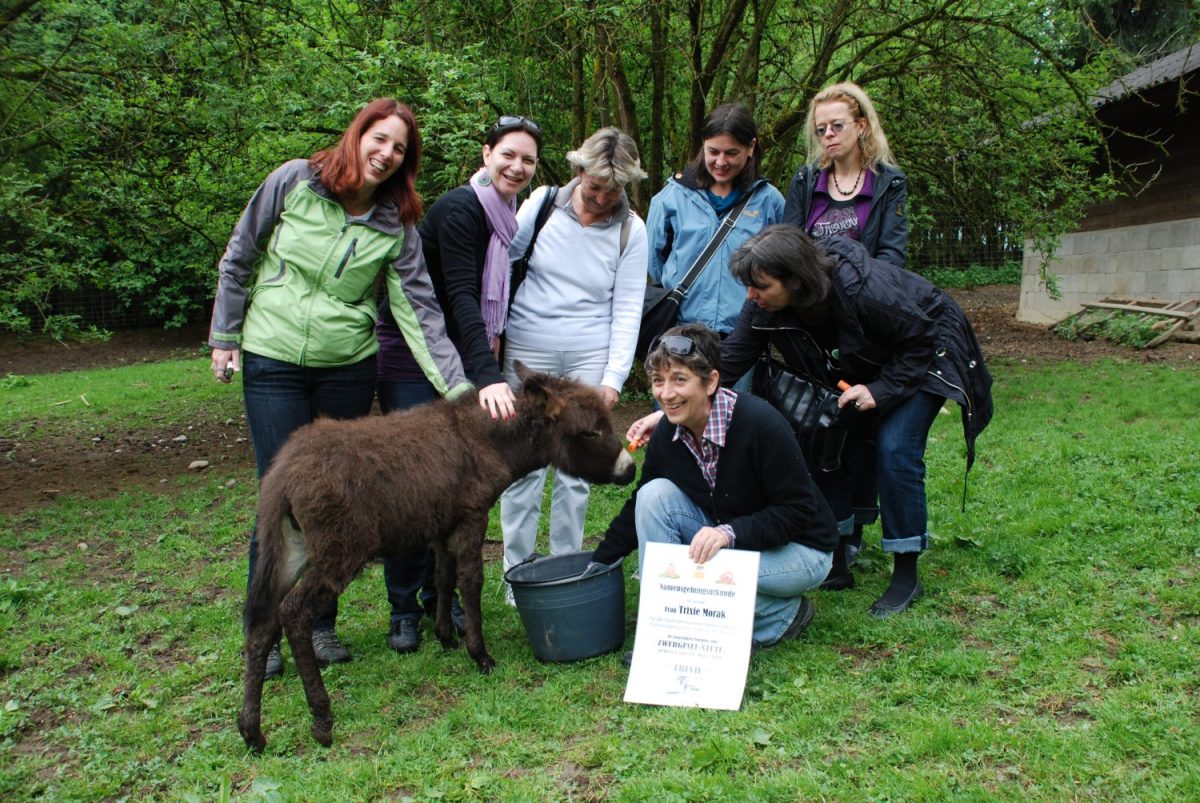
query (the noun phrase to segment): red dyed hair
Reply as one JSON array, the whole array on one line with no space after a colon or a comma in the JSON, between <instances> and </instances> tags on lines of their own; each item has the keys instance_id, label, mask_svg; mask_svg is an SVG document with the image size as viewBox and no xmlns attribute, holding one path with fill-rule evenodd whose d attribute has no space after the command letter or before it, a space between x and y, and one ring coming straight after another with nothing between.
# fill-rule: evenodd
<instances>
[{"instance_id":1,"label":"red dyed hair","mask_svg":"<svg viewBox=\"0 0 1200 803\"><path fill-rule=\"evenodd\" d=\"M391 200L397 208L401 219L406 224L416 224L423 211L423 203L416 189L416 181L421 153L420 134L413 113L405 104L390 98L377 98L362 108L350 124L337 145L317 152L310 157L309 163L312 168L320 171L320 180L331 192L340 197L353 195L362 184L362 166L359 151L361 140L366 131L376 122L391 116L399 117L407 126L408 140L404 159L397 171L376 189L376 199Z\"/></svg>"}]
</instances>

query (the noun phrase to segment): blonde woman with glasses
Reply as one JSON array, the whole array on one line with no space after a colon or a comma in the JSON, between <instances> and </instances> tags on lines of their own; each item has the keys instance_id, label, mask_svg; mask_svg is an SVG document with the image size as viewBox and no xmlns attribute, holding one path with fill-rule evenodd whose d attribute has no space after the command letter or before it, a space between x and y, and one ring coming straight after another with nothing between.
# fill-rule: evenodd
<instances>
[{"instance_id":1,"label":"blonde woman with glasses","mask_svg":"<svg viewBox=\"0 0 1200 803\"><path fill-rule=\"evenodd\" d=\"M906 177L895 165L886 136L870 98L857 84L845 82L834 84L816 94L810 103L806 123L808 162L794 176L787 194L782 222L799 226L817 241L838 237L860 241L868 255L904 268L909 230L906 212ZM861 548L863 527L876 521L879 513L875 475L875 437L869 436L858 442L855 453L845 460L853 476L853 511L838 522L842 542L835 552L834 566L823 588L834 590L850 589L855 583L850 568Z\"/></svg>"}]
</instances>

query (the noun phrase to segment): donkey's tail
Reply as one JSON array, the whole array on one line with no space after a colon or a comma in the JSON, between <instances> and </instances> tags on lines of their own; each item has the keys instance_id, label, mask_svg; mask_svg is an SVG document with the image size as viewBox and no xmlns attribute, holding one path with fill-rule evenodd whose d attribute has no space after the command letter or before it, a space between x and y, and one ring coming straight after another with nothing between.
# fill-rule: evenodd
<instances>
[{"instance_id":1,"label":"donkey's tail","mask_svg":"<svg viewBox=\"0 0 1200 803\"><path fill-rule=\"evenodd\" d=\"M269 620L274 617L280 598L279 586L281 578L277 576L281 567L281 560L286 548L284 532L284 522L289 513L289 507L282 488L268 475L261 485L256 524L257 530L258 549L255 570L249 582L243 620L245 626Z\"/></svg>"}]
</instances>

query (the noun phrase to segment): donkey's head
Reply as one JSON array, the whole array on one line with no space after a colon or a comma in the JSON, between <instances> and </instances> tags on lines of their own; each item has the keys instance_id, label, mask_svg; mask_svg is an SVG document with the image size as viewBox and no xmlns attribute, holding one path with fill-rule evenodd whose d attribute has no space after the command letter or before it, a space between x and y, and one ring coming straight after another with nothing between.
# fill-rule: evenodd
<instances>
[{"instance_id":1,"label":"donkey's head","mask_svg":"<svg viewBox=\"0 0 1200 803\"><path fill-rule=\"evenodd\" d=\"M516 371L523 384L524 403L536 409L550 450L549 462L557 468L593 483L627 484L635 477L635 463L613 432L610 413L601 395L597 390L574 380L531 371L518 361Z\"/></svg>"}]
</instances>

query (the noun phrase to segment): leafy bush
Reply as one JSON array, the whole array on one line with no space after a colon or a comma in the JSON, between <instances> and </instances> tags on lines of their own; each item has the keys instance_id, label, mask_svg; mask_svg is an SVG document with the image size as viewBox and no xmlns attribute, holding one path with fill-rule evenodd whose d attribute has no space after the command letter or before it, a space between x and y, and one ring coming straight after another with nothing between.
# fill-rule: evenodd
<instances>
[{"instance_id":1,"label":"leafy bush","mask_svg":"<svg viewBox=\"0 0 1200 803\"><path fill-rule=\"evenodd\" d=\"M1144 348L1162 332L1154 328L1155 320L1137 313L1099 309L1088 309L1068 317L1054 326L1052 332L1069 340L1090 340L1100 337L1117 344L1139 349Z\"/></svg>"},{"instance_id":2,"label":"leafy bush","mask_svg":"<svg viewBox=\"0 0 1200 803\"><path fill-rule=\"evenodd\" d=\"M920 273L936 285L943 288L970 288L979 286L999 284L1020 284L1023 267L1020 262L1009 260L998 266L972 265L965 268L944 268L934 267L921 270Z\"/></svg>"}]
</instances>

